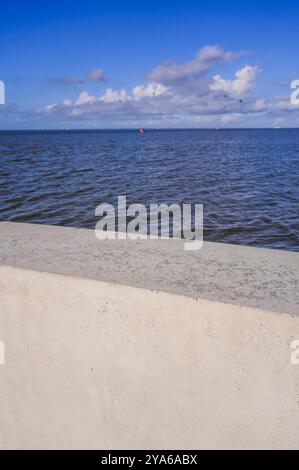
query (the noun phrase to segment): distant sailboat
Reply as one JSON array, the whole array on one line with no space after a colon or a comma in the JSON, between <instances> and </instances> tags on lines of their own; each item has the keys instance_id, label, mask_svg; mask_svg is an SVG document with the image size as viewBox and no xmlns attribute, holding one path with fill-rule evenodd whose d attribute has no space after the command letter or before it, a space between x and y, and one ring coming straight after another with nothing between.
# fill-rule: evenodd
<instances>
[{"instance_id":1,"label":"distant sailboat","mask_svg":"<svg viewBox=\"0 0 299 470\"><path fill-rule=\"evenodd\" d=\"M145 132L144 128L140 128L139 131L140 134L144 134Z\"/></svg>"}]
</instances>

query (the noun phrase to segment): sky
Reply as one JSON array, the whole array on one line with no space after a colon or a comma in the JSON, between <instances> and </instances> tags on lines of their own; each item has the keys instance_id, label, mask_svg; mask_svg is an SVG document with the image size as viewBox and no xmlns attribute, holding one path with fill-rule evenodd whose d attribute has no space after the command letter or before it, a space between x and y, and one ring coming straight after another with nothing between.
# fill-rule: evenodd
<instances>
[{"instance_id":1,"label":"sky","mask_svg":"<svg viewBox=\"0 0 299 470\"><path fill-rule=\"evenodd\" d=\"M5 85L5 104L0 104L0 130L13 129L32 129L145 128L299 127L299 105L290 102L291 83L299 78L298 46L299 42L299 3L292 1L277 2L260 0L248 2L216 0L212 2L167 0L137 1L133 0L119 1L62 1L25 1L2 2L0 13L0 79Z\"/></svg>"}]
</instances>

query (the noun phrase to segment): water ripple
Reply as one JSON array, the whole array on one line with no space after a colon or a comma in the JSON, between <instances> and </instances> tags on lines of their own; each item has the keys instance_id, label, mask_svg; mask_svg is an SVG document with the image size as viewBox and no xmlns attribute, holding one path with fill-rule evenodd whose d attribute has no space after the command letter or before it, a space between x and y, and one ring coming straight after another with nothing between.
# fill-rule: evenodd
<instances>
[{"instance_id":1,"label":"water ripple","mask_svg":"<svg viewBox=\"0 0 299 470\"><path fill-rule=\"evenodd\" d=\"M22 222L31 222L94 228L97 221L94 215L95 208L101 201L116 205L117 195L127 195L128 203L140 202L147 206L151 203L204 203L204 237L208 240L299 251L299 219L298 214L299 192L299 130L276 130L222 130L148 131L142 136L135 131L13 132L0 132L0 219Z\"/></svg>"}]
</instances>

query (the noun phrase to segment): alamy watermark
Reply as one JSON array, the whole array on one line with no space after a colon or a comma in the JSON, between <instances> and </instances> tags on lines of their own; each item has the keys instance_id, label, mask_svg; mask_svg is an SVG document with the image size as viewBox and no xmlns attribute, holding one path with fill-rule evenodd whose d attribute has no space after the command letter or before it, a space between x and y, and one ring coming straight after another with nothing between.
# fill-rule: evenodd
<instances>
[{"instance_id":1,"label":"alamy watermark","mask_svg":"<svg viewBox=\"0 0 299 470\"><path fill-rule=\"evenodd\" d=\"M0 80L0 105L3 104L5 104L5 86L4 82Z\"/></svg>"},{"instance_id":2,"label":"alamy watermark","mask_svg":"<svg viewBox=\"0 0 299 470\"><path fill-rule=\"evenodd\" d=\"M294 365L299 365L299 340L294 340L290 345L291 351L292 349L291 358L291 363Z\"/></svg>"},{"instance_id":3,"label":"alamy watermark","mask_svg":"<svg viewBox=\"0 0 299 470\"><path fill-rule=\"evenodd\" d=\"M101 240L109 239L120 240L129 239L133 240L140 239L173 238L181 238L185 239L184 250L198 250L202 248L203 244L203 204L173 204L169 205L165 204L150 204L148 209L144 204L132 204L127 207L127 201L126 196L118 196L117 201L117 208L110 204L104 203L98 205L95 211L95 216L101 218L97 224L95 229L96 237ZM174 236L178 233L178 237Z\"/></svg>"},{"instance_id":4,"label":"alamy watermark","mask_svg":"<svg viewBox=\"0 0 299 470\"><path fill-rule=\"evenodd\" d=\"M290 100L293 105L299 105L299 80L294 80L291 84L291 89L295 90L291 93L291 98Z\"/></svg>"},{"instance_id":5,"label":"alamy watermark","mask_svg":"<svg viewBox=\"0 0 299 470\"><path fill-rule=\"evenodd\" d=\"M0 365L4 365L5 363L5 346L4 342L0 340Z\"/></svg>"}]
</instances>

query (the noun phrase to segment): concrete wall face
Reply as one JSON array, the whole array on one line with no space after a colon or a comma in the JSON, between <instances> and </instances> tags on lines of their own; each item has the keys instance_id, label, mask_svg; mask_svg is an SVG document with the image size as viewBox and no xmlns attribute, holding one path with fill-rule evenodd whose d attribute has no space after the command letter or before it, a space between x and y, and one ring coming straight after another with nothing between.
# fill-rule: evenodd
<instances>
[{"instance_id":1,"label":"concrete wall face","mask_svg":"<svg viewBox=\"0 0 299 470\"><path fill-rule=\"evenodd\" d=\"M5 343L5 364L0 366L0 448L5 449L53 448L62 449L139 449L156 449L299 448L299 366L292 365L290 343L299 337L299 317L233 305L98 281L2 266L0 270L0 339Z\"/></svg>"}]
</instances>

